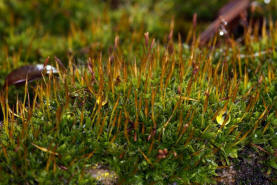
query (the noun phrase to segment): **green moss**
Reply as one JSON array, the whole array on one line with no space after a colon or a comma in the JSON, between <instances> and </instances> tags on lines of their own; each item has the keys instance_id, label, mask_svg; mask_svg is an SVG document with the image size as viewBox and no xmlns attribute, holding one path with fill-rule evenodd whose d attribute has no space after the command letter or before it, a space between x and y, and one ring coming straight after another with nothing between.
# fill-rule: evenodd
<instances>
[{"instance_id":1,"label":"green moss","mask_svg":"<svg viewBox=\"0 0 277 185\"><path fill-rule=\"evenodd\" d=\"M3 184L95 184L100 183L89 174L90 167L99 164L105 169L109 169L118 176L118 183L127 184L167 184L176 182L180 184L210 184L217 183L217 170L235 164L240 164L241 153L249 146L264 158L260 162L269 179L273 181L276 165L276 103L277 99L276 60L276 26L269 29L269 35L261 38L254 38L244 45L237 43L232 46L225 43L218 48L199 48L195 45L190 46L169 38L171 18L176 7L180 7L176 13L176 23L181 20L179 11L191 15L190 9L197 1L185 5L175 2L160 1L156 2L133 1L129 3L121 3L117 9L110 9L108 3L97 1L90 3L86 1L43 1L39 3L30 0L25 2L17 1L0 1L0 15L6 14L0 25L0 50L0 85L4 84L4 77L13 69L26 63L43 63L46 57L50 56L49 64L55 65L54 56L57 55L67 67L66 71L60 73L58 78L50 75L34 83L29 83L27 95L24 88L9 87L8 94L1 92L0 96L2 125L0 132L0 178ZM216 118L220 111L227 111L231 122L218 124ZM201 17L207 15L207 10L195 6ZM219 1L211 1L206 7L220 7ZM143 34L149 30L150 39ZM156 40L150 49L153 37ZM147 39L149 44L144 44Z\"/></svg>"}]
</instances>

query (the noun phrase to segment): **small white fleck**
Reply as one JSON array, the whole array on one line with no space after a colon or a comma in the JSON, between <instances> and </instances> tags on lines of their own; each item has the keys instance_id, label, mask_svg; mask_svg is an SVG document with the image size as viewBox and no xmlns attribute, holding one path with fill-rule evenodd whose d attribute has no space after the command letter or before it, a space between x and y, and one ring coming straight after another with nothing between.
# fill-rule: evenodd
<instances>
[{"instance_id":1,"label":"small white fleck","mask_svg":"<svg viewBox=\"0 0 277 185\"><path fill-rule=\"evenodd\" d=\"M43 64L39 64L37 66L36 64L36 68L39 70L42 70L43 68Z\"/></svg>"},{"instance_id":2,"label":"small white fleck","mask_svg":"<svg viewBox=\"0 0 277 185\"><path fill-rule=\"evenodd\" d=\"M51 65L47 65L46 67L47 73L50 73L52 70L53 73L57 73L57 70L53 67Z\"/></svg>"},{"instance_id":3,"label":"small white fleck","mask_svg":"<svg viewBox=\"0 0 277 185\"><path fill-rule=\"evenodd\" d=\"M265 5L266 4L268 4L272 1L270 0L264 0Z\"/></svg>"},{"instance_id":4,"label":"small white fleck","mask_svg":"<svg viewBox=\"0 0 277 185\"><path fill-rule=\"evenodd\" d=\"M219 31L219 35L222 36L226 34L228 34L228 32L224 26L222 25L221 24Z\"/></svg>"},{"instance_id":5,"label":"small white fleck","mask_svg":"<svg viewBox=\"0 0 277 185\"><path fill-rule=\"evenodd\" d=\"M47 75L48 74L52 71L52 73L57 73L56 67L55 69L54 67L50 65L46 65L45 67ZM42 64L37 64L36 66L37 70L41 71L42 69L43 71L44 65Z\"/></svg>"}]
</instances>

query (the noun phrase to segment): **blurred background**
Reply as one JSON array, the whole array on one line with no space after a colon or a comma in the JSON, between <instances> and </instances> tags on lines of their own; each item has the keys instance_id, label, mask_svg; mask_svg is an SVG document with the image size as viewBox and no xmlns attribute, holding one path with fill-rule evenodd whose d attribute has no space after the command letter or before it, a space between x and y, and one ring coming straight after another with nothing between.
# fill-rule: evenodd
<instances>
[{"instance_id":1,"label":"blurred background","mask_svg":"<svg viewBox=\"0 0 277 185\"><path fill-rule=\"evenodd\" d=\"M166 41L168 34L174 23L174 37L177 41L178 32L184 41L192 25L193 14L197 13L197 34L202 31L218 16L218 10L229 0L211 0L207 1L199 0L98 0L42 0L38 1L34 0L0 0L0 85L3 85L3 78L10 70L27 63L40 63L44 61L47 56L57 56L65 61L68 51L83 58L86 54L94 55L101 51L104 55L108 53L109 49L113 44L115 36L118 35L120 39L120 45L125 48L123 52L128 53L128 57L133 57L132 53L144 40L143 36L145 32L149 32L150 37L155 39L162 43ZM255 15L251 15L256 17L263 16L276 20L277 14L277 0L259 0L254 2L260 7Z\"/></svg>"}]
</instances>

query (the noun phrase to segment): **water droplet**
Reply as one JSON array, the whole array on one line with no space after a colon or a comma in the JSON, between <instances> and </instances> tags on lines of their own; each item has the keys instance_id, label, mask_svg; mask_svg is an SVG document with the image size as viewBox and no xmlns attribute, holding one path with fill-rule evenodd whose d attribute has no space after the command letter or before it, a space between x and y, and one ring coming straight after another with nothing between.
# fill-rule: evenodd
<instances>
[{"instance_id":1,"label":"water droplet","mask_svg":"<svg viewBox=\"0 0 277 185\"><path fill-rule=\"evenodd\" d=\"M219 33L220 36L224 36L224 35L228 34L228 32L226 28L227 24L228 25L227 21L225 21L225 18L224 20L221 16L220 18Z\"/></svg>"},{"instance_id":2,"label":"water droplet","mask_svg":"<svg viewBox=\"0 0 277 185\"><path fill-rule=\"evenodd\" d=\"M227 20L226 22L223 18L222 21L222 25L227 26L228 25Z\"/></svg>"},{"instance_id":3,"label":"water droplet","mask_svg":"<svg viewBox=\"0 0 277 185\"><path fill-rule=\"evenodd\" d=\"M228 34L228 32L225 27L226 26L221 25L219 30L219 34L220 36L224 36L224 35Z\"/></svg>"}]
</instances>

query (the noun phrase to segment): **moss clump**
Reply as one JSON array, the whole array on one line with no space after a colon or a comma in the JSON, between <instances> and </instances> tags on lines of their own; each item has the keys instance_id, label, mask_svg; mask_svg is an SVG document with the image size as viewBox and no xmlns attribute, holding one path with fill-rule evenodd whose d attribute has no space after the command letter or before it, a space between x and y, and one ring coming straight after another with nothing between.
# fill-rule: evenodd
<instances>
[{"instance_id":1,"label":"moss clump","mask_svg":"<svg viewBox=\"0 0 277 185\"><path fill-rule=\"evenodd\" d=\"M68 35L62 36L58 30L48 28L47 20L38 20L42 25L42 30L50 35L25 41L25 36L34 32L24 30L22 38L13 32L5 32L5 37L17 42L11 44L5 43L1 46L5 52L0 55L5 62L1 62L1 82L4 83L3 77L13 68L29 61L41 60L46 54L51 56L49 63L54 64L54 54L61 54L61 60L68 68L64 71L59 71L59 76L46 76L34 84L18 89L11 87L6 91L1 91L0 100L3 120L0 132L0 179L2 184L98 184L97 180L89 174L89 167L99 164L115 173L117 183L126 184L173 184L209 184L221 182L218 170L241 164L240 159L245 148L250 147L262 156L262 171L272 184L276 173L276 137L277 129L276 120L277 82L276 77L277 45L276 25L270 22L268 32L263 32L262 36L257 35L251 36L251 31L246 32L244 45L232 41L217 47L199 48L196 39L190 46L182 42L181 38L177 42L173 36L173 22L167 24L159 39L155 39L131 22L118 10L111 11L101 3L106 11L98 17L98 22L72 24ZM138 2L127 6L133 7L134 12L141 11L137 16L143 16L145 9L141 9ZM83 2L68 4L79 7L75 11L90 8ZM58 4L45 2L55 10L63 10ZM223 112L227 112L223 121L219 124L216 119ZM119 37L114 32L114 22L122 21L116 28ZM4 6L24 5L22 3ZM17 41L23 46L18 48Z\"/></svg>"}]
</instances>

